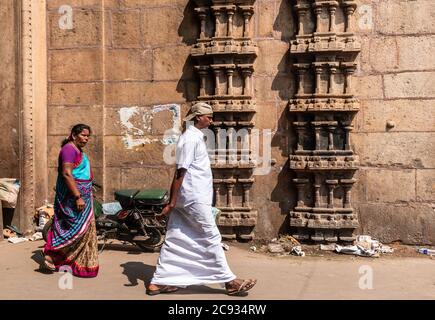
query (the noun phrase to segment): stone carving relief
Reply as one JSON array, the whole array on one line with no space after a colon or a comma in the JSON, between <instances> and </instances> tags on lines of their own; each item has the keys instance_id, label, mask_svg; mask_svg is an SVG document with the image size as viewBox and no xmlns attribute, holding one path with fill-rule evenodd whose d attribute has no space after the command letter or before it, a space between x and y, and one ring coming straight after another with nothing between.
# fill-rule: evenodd
<instances>
[{"instance_id":1,"label":"stone carving relief","mask_svg":"<svg viewBox=\"0 0 435 320\"><path fill-rule=\"evenodd\" d=\"M215 206L222 211L218 223L223 239L230 239L249 240L253 239L253 232L257 219L257 212L250 204L250 190L254 182L253 173L256 164L251 157L248 140L251 130L254 126L253 118L256 111L253 95L252 76L254 71L253 63L257 55L257 47L251 38L252 17L254 13L254 0L195 0L196 7L195 11L198 18L200 30L196 44L192 45L191 54L195 61L195 67L200 85L197 100L209 103L213 107L214 113L213 129L215 133L215 147L211 154L214 183L214 196Z\"/></svg>"},{"instance_id":2,"label":"stone carving relief","mask_svg":"<svg viewBox=\"0 0 435 320\"><path fill-rule=\"evenodd\" d=\"M289 101L288 109L291 116L293 129L297 136L297 143L290 155L290 169L295 172L294 184L297 190L297 205L290 213L290 225L295 230L294 235L297 239L324 242L353 241L353 231L360 224L351 204L351 188L356 181L353 177L359 166L359 157L351 150L350 137L353 119L359 108L359 101L355 98L352 86L352 75L356 69L355 59L360 50L360 44L352 30L352 20L356 5L355 1L341 0L336 1L316 0L293 0L292 4L298 20L298 33L290 43L290 55L292 59L292 67L297 76L298 83L296 95Z\"/></svg>"}]
</instances>

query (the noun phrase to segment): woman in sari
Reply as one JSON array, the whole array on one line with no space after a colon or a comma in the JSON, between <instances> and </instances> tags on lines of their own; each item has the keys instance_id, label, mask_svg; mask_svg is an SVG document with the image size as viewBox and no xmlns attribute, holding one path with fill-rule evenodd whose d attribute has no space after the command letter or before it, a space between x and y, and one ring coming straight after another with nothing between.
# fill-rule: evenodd
<instances>
[{"instance_id":1,"label":"woman in sari","mask_svg":"<svg viewBox=\"0 0 435 320\"><path fill-rule=\"evenodd\" d=\"M93 209L92 181L93 177L89 160L83 150L87 143L91 132L90 127L84 124L77 124L72 129L69 137L63 141L59 157L58 176L56 186L56 193L54 207L55 212L52 227L47 236L47 242L44 249L44 266L51 271L59 270L60 266L68 266L72 269L73 275L80 277L96 277L99 269L98 260L98 252L96 230Z\"/></svg>"}]
</instances>

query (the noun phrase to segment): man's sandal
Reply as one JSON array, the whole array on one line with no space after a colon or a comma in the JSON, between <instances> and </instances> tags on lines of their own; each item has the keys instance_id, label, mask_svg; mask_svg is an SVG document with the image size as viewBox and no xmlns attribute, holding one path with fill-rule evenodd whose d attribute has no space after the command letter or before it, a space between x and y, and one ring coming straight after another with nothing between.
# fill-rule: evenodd
<instances>
[{"instance_id":1,"label":"man's sandal","mask_svg":"<svg viewBox=\"0 0 435 320\"><path fill-rule=\"evenodd\" d=\"M166 293L173 293L179 290L179 288L174 286L162 286L155 290L151 290L147 288L146 293L151 296Z\"/></svg>"},{"instance_id":2,"label":"man's sandal","mask_svg":"<svg viewBox=\"0 0 435 320\"><path fill-rule=\"evenodd\" d=\"M227 295L233 296L235 295L239 295L243 293L245 293L254 287L257 282L257 280L255 279L247 279L240 283L236 284L236 288L232 287L234 288L229 289L227 285L226 291ZM232 282L235 281L234 279Z\"/></svg>"}]
</instances>

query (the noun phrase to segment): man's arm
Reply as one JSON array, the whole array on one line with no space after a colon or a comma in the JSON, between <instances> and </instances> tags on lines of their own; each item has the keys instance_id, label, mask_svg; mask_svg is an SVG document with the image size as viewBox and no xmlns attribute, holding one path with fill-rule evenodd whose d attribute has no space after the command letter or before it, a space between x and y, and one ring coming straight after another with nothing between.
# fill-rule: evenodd
<instances>
[{"instance_id":1,"label":"man's arm","mask_svg":"<svg viewBox=\"0 0 435 320\"><path fill-rule=\"evenodd\" d=\"M171 185L170 194L170 199L168 204L164 207L162 211L157 217L158 218L163 218L164 216L168 216L171 210L175 207L179 191L182 185L183 180L185 175L187 171L188 170L184 168L180 168L176 170L174 174L174 178Z\"/></svg>"}]
</instances>

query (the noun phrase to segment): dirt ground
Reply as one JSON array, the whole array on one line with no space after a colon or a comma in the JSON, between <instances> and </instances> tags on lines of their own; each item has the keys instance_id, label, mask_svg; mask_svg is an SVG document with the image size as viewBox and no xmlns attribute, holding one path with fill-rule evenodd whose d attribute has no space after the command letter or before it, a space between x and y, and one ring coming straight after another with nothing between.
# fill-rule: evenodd
<instances>
[{"instance_id":1,"label":"dirt ground","mask_svg":"<svg viewBox=\"0 0 435 320\"><path fill-rule=\"evenodd\" d=\"M144 253L131 246L124 246L118 243L107 246L100 255L100 272L97 278L89 279L72 278L71 289L62 284L65 274L56 273L48 274L39 270L40 252L43 246L43 241L29 242L14 244L2 241L0 247L0 299L39 299L68 300L75 299L94 300L98 299L139 300L239 300L295 300L320 299L435 299L435 259L415 252L415 247L409 246L392 245L396 250L391 254L385 254L378 258L358 257L317 250L315 246L303 246L306 256L278 255L251 251L252 243L228 243L229 249L226 253L228 262L233 272L241 278L258 278L258 283L246 297L228 297L219 285L192 286L170 295L160 295L152 297L145 295L145 284L150 280L155 269L158 253Z\"/></svg>"}]
</instances>

